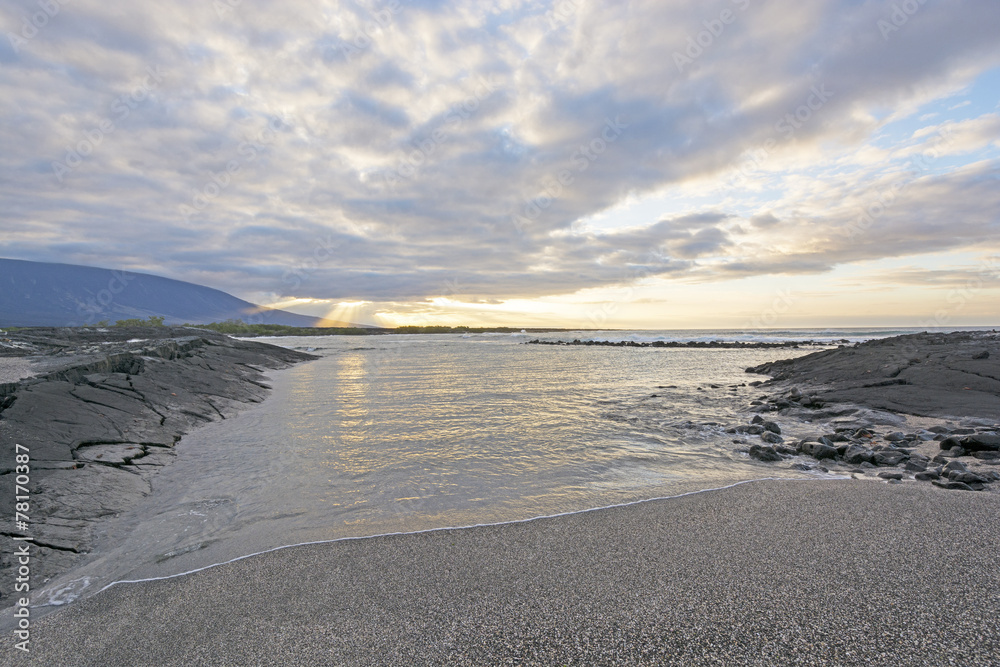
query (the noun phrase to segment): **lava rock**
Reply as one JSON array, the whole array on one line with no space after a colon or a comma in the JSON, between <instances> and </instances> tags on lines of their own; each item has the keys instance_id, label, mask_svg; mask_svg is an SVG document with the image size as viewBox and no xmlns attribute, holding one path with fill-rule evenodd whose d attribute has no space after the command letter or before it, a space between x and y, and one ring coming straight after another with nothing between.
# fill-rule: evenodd
<instances>
[{"instance_id":1,"label":"lava rock","mask_svg":"<svg viewBox=\"0 0 1000 667\"><path fill-rule=\"evenodd\" d=\"M869 449L860 445L850 445L843 455L844 462L853 465L857 465L863 462L872 462L875 454Z\"/></svg>"},{"instance_id":2,"label":"lava rock","mask_svg":"<svg viewBox=\"0 0 1000 667\"><path fill-rule=\"evenodd\" d=\"M766 431L761 435L761 439L765 442L772 444L780 444L784 442L784 439L779 435L771 431Z\"/></svg>"},{"instance_id":3,"label":"lava rock","mask_svg":"<svg viewBox=\"0 0 1000 667\"><path fill-rule=\"evenodd\" d=\"M944 467L944 471L947 472L957 471L962 472L966 472L967 468L965 464L960 461L952 460L947 463Z\"/></svg>"},{"instance_id":4,"label":"lava rock","mask_svg":"<svg viewBox=\"0 0 1000 667\"><path fill-rule=\"evenodd\" d=\"M765 421L760 415L755 415L751 421L751 424L758 424L762 425L766 422Z\"/></svg>"},{"instance_id":5,"label":"lava rock","mask_svg":"<svg viewBox=\"0 0 1000 667\"><path fill-rule=\"evenodd\" d=\"M885 440L891 442L897 442L901 441L906 440L906 435L901 432L897 431L887 434L884 438Z\"/></svg>"},{"instance_id":6,"label":"lava rock","mask_svg":"<svg viewBox=\"0 0 1000 667\"><path fill-rule=\"evenodd\" d=\"M937 471L931 470L927 470L929 471L919 472L914 475L915 479L922 481L932 481L940 479L940 475Z\"/></svg>"},{"instance_id":7,"label":"lava rock","mask_svg":"<svg viewBox=\"0 0 1000 667\"><path fill-rule=\"evenodd\" d=\"M1000 435L988 433L980 433L964 437L961 441L961 446L968 451L1000 451Z\"/></svg>"},{"instance_id":8,"label":"lava rock","mask_svg":"<svg viewBox=\"0 0 1000 667\"><path fill-rule=\"evenodd\" d=\"M780 426L776 423L772 421L765 421L762 425L764 429L772 433L779 435L781 434L781 430Z\"/></svg>"},{"instance_id":9,"label":"lava rock","mask_svg":"<svg viewBox=\"0 0 1000 667\"><path fill-rule=\"evenodd\" d=\"M782 460L781 455L776 452L775 449L769 446L764 446L755 444L750 447L748 452L750 457L765 462L774 462Z\"/></svg>"},{"instance_id":10,"label":"lava rock","mask_svg":"<svg viewBox=\"0 0 1000 667\"><path fill-rule=\"evenodd\" d=\"M945 481L932 481L932 484L939 487L950 490L960 490L973 491L974 489L966 483L951 481L943 482Z\"/></svg>"},{"instance_id":11,"label":"lava rock","mask_svg":"<svg viewBox=\"0 0 1000 667\"><path fill-rule=\"evenodd\" d=\"M952 448L957 446L961 446L962 443L960 438L952 436L950 436L941 440L939 446L941 450L948 450Z\"/></svg>"},{"instance_id":12,"label":"lava rock","mask_svg":"<svg viewBox=\"0 0 1000 667\"><path fill-rule=\"evenodd\" d=\"M985 350L971 357L976 360L984 360L990 358L990 351Z\"/></svg>"},{"instance_id":13,"label":"lava rock","mask_svg":"<svg viewBox=\"0 0 1000 667\"><path fill-rule=\"evenodd\" d=\"M972 484L974 483L985 484L989 483L993 480L972 472L958 471L952 471L947 474L949 479L956 482L962 482L968 484Z\"/></svg>"},{"instance_id":14,"label":"lava rock","mask_svg":"<svg viewBox=\"0 0 1000 667\"><path fill-rule=\"evenodd\" d=\"M878 475L880 478L888 480L903 480L903 474L894 472L880 472Z\"/></svg>"},{"instance_id":15,"label":"lava rock","mask_svg":"<svg viewBox=\"0 0 1000 667\"><path fill-rule=\"evenodd\" d=\"M881 466L896 466L908 458L908 455L902 452L887 450L874 452L873 459L875 464Z\"/></svg>"},{"instance_id":16,"label":"lava rock","mask_svg":"<svg viewBox=\"0 0 1000 667\"><path fill-rule=\"evenodd\" d=\"M836 448L817 442L804 442L799 444L799 451L809 455L819 460L826 459L832 459L836 458L837 454Z\"/></svg>"}]
</instances>

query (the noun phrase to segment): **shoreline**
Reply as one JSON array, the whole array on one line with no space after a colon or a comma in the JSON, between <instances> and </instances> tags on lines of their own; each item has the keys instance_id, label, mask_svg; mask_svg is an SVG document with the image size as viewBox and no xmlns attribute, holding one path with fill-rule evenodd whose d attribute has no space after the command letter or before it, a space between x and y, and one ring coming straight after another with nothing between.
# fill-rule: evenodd
<instances>
[{"instance_id":1,"label":"shoreline","mask_svg":"<svg viewBox=\"0 0 1000 667\"><path fill-rule=\"evenodd\" d=\"M70 659L95 664L188 664L208 659L225 664L525 664L587 664L613 660L625 664L774 664L946 664L950 654L980 664L1000 656L1000 636L994 622L1000 603L992 591L1000 566L993 556L1000 544L1000 499L987 494L953 494L925 486L894 487L851 480L753 481L709 492L518 523L375 537L285 548L173 579L114 586L34 623L32 659L59 665Z\"/></svg>"},{"instance_id":2,"label":"shoreline","mask_svg":"<svg viewBox=\"0 0 1000 667\"><path fill-rule=\"evenodd\" d=\"M763 477L736 481L719 487L702 488L672 495L647 498L614 504L524 518L473 524L437 527L407 531L399 531L324 539L282 545L169 575L127 580L119 580L111 582L92 594L97 594L119 585L136 584L170 580L195 574L255 557L300 547L330 544L342 542L372 540L381 538L413 536L439 532L462 531L529 523L623 508L657 502L667 501L699 494L716 492L755 482L825 482L849 479L845 477L813 478L780 478Z\"/></svg>"},{"instance_id":3,"label":"shoreline","mask_svg":"<svg viewBox=\"0 0 1000 667\"><path fill-rule=\"evenodd\" d=\"M91 548L93 529L149 493L151 480L162 466L172 463L176 442L199 425L228 418L248 405L265 400L270 390L263 373L315 358L311 355L260 343L237 341L213 332L187 328L156 327L115 330L29 329L5 334L4 349L30 365L33 375L0 386L0 491L13 518L15 490L15 443L27 454L30 495L27 528L0 531L8 540L29 535L36 548L31 583L36 588L68 569ZM0 607L11 607L16 561L6 549L0 562Z\"/></svg>"},{"instance_id":4,"label":"shoreline","mask_svg":"<svg viewBox=\"0 0 1000 667\"><path fill-rule=\"evenodd\" d=\"M682 348L705 349L772 349L825 348L848 343L847 338L831 342L821 342L810 340L804 340L773 342L761 341L722 341L718 340L708 341L621 341L587 340L575 339L571 341L544 341L539 338L523 343L529 345L568 346L593 346L643 348Z\"/></svg>"}]
</instances>

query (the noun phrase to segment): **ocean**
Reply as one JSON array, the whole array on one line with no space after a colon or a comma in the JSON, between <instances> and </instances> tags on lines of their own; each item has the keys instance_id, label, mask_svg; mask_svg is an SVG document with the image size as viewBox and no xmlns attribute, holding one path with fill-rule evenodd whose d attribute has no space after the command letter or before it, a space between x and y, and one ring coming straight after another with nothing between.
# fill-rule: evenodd
<instances>
[{"instance_id":1,"label":"ocean","mask_svg":"<svg viewBox=\"0 0 1000 667\"><path fill-rule=\"evenodd\" d=\"M175 462L153 477L153 492L127 513L101 523L93 550L77 568L50 583L36 600L57 606L94 593L113 582L172 576L268 550L301 543L520 520L688 493L760 478L823 478L826 473L796 469L793 460L769 465L749 459L724 429L749 421L748 402L762 393L748 383L766 378L745 373L745 368L772 360L804 355L822 348L726 349L527 345L528 340L663 341L760 341L811 340L830 345L914 332L905 329L840 329L745 332L705 331L653 331L294 337L256 339L317 354L321 358L270 374L275 392L262 404L188 434L177 444ZM823 425L778 418L786 437L821 434Z\"/></svg>"}]
</instances>

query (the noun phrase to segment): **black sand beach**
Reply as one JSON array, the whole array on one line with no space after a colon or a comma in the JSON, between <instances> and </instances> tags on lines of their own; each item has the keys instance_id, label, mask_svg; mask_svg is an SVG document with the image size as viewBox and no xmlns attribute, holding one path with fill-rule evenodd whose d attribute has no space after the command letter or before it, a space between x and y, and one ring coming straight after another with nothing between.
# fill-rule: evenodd
<instances>
[{"instance_id":1,"label":"black sand beach","mask_svg":"<svg viewBox=\"0 0 1000 667\"><path fill-rule=\"evenodd\" d=\"M37 622L30 664L114 666L153 665L620 665L990 665L1000 661L1000 596L995 585L1000 575L1000 497L992 494L959 494L925 486L852 481L754 482L725 490L533 522L288 548L171 580L117 586Z\"/></svg>"},{"instance_id":2,"label":"black sand beach","mask_svg":"<svg viewBox=\"0 0 1000 667\"><path fill-rule=\"evenodd\" d=\"M118 585L32 623L31 653L10 664L67 665L283 664L407 665L424 664L741 664L902 665L1000 664L999 597L995 583L1000 572L1000 483L979 484L986 492L958 491L916 482L902 464L902 443L889 443L902 481L888 484L877 477L832 481L761 481L688 496L523 523L353 540L287 548L169 580ZM971 417L979 426L923 444L935 448L958 437L946 460L926 462L925 468L963 462L983 470L995 465L990 437L997 416L999 343L995 334L924 334L818 353L752 370L778 376L760 387L773 397L756 408L779 415L851 403L946 419ZM31 386L91 386L93 372L139 379L152 368L188 368L176 387L218 375L228 382L218 392L244 402L263 399L257 368L278 366L302 359L224 339L206 339L185 357L154 365L144 353L143 372L109 367L65 378L53 377ZM20 396L0 416L18 425L20 442L32 437L39 448L51 432ZM59 450L72 454L81 447L68 424ZM175 428L177 434L200 421L194 417ZM960 438L979 438L964 450Z\"/></svg>"}]
</instances>

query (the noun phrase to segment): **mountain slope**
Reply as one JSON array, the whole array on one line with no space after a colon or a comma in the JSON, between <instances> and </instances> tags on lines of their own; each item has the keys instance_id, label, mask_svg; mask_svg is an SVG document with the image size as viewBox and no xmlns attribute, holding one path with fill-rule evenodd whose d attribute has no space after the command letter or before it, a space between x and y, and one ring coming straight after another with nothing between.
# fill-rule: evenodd
<instances>
[{"instance_id":1,"label":"mountain slope","mask_svg":"<svg viewBox=\"0 0 1000 667\"><path fill-rule=\"evenodd\" d=\"M106 319L112 323L121 319L163 316L166 324L206 323L237 319L245 322L307 327L320 325L319 319L278 310L266 309L218 290L186 282L145 274L66 264L34 262L0 258L0 326L87 326Z\"/></svg>"}]
</instances>

